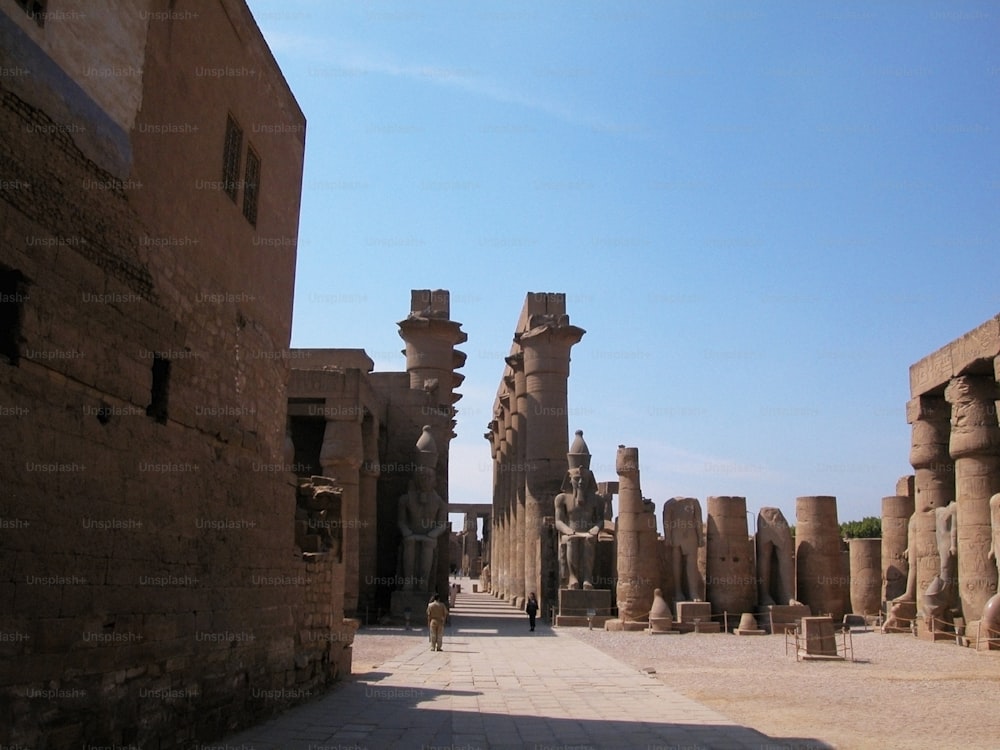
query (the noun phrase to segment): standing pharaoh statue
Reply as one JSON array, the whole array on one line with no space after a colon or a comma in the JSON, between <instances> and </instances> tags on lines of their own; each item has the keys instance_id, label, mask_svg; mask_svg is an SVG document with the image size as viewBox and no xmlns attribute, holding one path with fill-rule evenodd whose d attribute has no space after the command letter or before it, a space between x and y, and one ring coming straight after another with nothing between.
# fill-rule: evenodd
<instances>
[{"instance_id":1,"label":"standing pharaoh statue","mask_svg":"<svg viewBox=\"0 0 1000 750\"><path fill-rule=\"evenodd\" d=\"M953 603L955 588L955 568L958 542L956 516L957 504L953 500L948 506L934 508L936 527L936 541L940 564L939 572L932 580L923 595L924 615L929 628L935 631L940 623L948 621L948 611Z\"/></svg>"},{"instance_id":2,"label":"standing pharaoh statue","mask_svg":"<svg viewBox=\"0 0 1000 750\"><path fill-rule=\"evenodd\" d=\"M598 537L604 522L604 502L597 493L597 483L590 469L591 455L583 437L582 431L578 431L567 455L569 468L560 493L555 499L555 525L559 533L561 567L565 566L567 582L566 589L593 589L593 577Z\"/></svg>"},{"instance_id":3,"label":"standing pharaoh statue","mask_svg":"<svg viewBox=\"0 0 1000 750\"><path fill-rule=\"evenodd\" d=\"M418 463L407 493L400 497L398 505L398 526L402 536L402 570L404 591L429 591L432 587L432 575L438 539L447 529L447 505L435 490L436 480L437 448L429 426L424 426L421 437L417 440Z\"/></svg>"},{"instance_id":4,"label":"standing pharaoh statue","mask_svg":"<svg viewBox=\"0 0 1000 750\"><path fill-rule=\"evenodd\" d=\"M795 604L794 595L794 543L789 525L780 509L775 507L763 507L759 512L757 521L756 544L757 573L759 586L758 603L762 606Z\"/></svg>"},{"instance_id":5,"label":"standing pharaoh statue","mask_svg":"<svg viewBox=\"0 0 1000 750\"><path fill-rule=\"evenodd\" d=\"M664 539L671 552L671 561L675 588L674 601L701 601L703 597L703 583L698 568L698 550L705 545L701 508L698 499L675 497L665 502L663 510Z\"/></svg>"},{"instance_id":6,"label":"standing pharaoh statue","mask_svg":"<svg viewBox=\"0 0 1000 750\"><path fill-rule=\"evenodd\" d=\"M984 606L981 620L984 630L983 637L987 638L991 648L995 648L994 639L1000 638L1000 593L995 593ZM987 558L994 560L998 567L998 575L1000 575L1000 494L994 494L991 498L989 503L991 519L991 543Z\"/></svg>"}]
</instances>

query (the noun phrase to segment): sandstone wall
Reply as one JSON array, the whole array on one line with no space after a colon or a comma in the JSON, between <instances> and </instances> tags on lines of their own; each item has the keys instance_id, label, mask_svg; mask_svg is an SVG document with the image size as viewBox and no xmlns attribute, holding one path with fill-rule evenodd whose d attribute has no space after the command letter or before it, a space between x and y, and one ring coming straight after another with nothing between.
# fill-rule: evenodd
<instances>
[{"instance_id":1,"label":"sandstone wall","mask_svg":"<svg viewBox=\"0 0 1000 750\"><path fill-rule=\"evenodd\" d=\"M165 148L154 155L136 139L133 170L126 179L94 161L75 141L93 123L42 109L4 85L0 95L0 268L5 285L4 324L19 327L16 346L0 358L0 416L5 446L0 463L0 744L30 747L80 747L82 743L170 748L211 740L292 703L308 699L349 668L353 623L343 621L343 564L324 556L305 562L294 546L295 490L281 460L288 362L275 355L288 344L294 247L274 253L254 245L255 233L235 206L211 220L216 194L195 193L172 176L156 181L169 153L188 170L193 160L214 176L219 171L218 111L185 111L186 123L206 122L207 141L193 150ZM289 181L273 183L273 205L262 202L258 227L295 235L302 136L300 131L273 155L293 158ZM228 2L205 7L201 44L235 25L255 49L245 5ZM161 46L146 67L147 82L197 83L194 69L173 74ZM150 28L150 44L168 44L168 27ZM152 123L154 97L146 96L138 121ZM208 88L191 100L206 103Z\"/></svg>"}]
</instances>

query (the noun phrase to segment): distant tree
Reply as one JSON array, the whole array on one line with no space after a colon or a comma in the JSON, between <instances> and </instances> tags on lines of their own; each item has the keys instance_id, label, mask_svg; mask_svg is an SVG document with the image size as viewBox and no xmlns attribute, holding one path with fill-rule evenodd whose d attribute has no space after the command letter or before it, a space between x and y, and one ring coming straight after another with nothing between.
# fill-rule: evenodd
<instances>
[{"instance_id":1,"label":"distant tree","mask_svg":"<svg viewBox=\"0 0 1000 750\"><path fill-rule=\"evenodd\" d=\"M842 538L882 538L881 519L878 517L866 517L859 521L851 521L840 524L841 534Z\"/></svg>"}]
</instances>

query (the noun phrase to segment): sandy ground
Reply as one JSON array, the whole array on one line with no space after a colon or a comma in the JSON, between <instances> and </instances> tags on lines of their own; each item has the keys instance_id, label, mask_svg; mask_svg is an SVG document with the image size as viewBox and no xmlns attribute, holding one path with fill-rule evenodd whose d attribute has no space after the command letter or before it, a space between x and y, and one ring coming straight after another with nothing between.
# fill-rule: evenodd
<instances>
[{"instance_id":1,"label":"sandy ground","mask_svg":"<svg viewBox=\"0 0 1000 750\"><path fill-rule=\"evenodd\" d=\"M684 694L770 736L814 738L843 749L894 748L946 750L951 748L1000 749L1000 651L978 653L949 643L924 642L908 634L854 633L852 637L854 661L796 661L793 648L786 656L783 635L746 637L720 634L658 635L563 629L567 633L639 669L655 669L657 678Z\"/></svg>"},{"instance_id":2,"label":"sandy ground","mask_svg":"<svg viewBox=\"0 0 1000 750\"><path fill-rule=\"evenodd\" d=\"M894 748L941 750L954 748L993 749L1000 747L1000 652L982 653L948 644L923 642L907 634L853 633L854 662L797 662L793 653L786 654L783 636L744 637L703 634L649 636L643 633L615 633L563 627L559 632L574 637L639 669L655 669L656 677L680 692L770 736L812 738L843 749ZM358 631L354 647L354 674L376 671L381 664L426 638L425 632L377 626Z\"/></svg>"}]
</instances>

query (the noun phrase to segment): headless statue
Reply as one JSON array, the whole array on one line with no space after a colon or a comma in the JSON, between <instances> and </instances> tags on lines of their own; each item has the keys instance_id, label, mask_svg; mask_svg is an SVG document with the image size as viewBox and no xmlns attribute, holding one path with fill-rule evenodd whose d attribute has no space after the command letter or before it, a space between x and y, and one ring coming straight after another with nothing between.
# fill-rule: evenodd
<instances>
[{"instance_id":1,"label":"headless statue","mask_svg":"<svg viewBox=\"0 0 1000 750\"><path fill-rule=\"evenodd\" d=\"M765 507L760 510L757 521L756 544L756 556L759 591L758 600L761 606L780 604L794 604L794 573L793 562L794 544L789 526L780 509L773 507Z\"/></svg>"},{"instance_id":2,"label":"headless statue","mask_svg":"<svg viewBox=\"0 0 1000 750\"><path fill-rule=\"evenodd\" d=\"M671 548L671 559L675 586L674 601L701 601L703 584L697 566L698 550L705 545L701 509L698 499L675 497L664 503L663 516L665 543Z\"/></svg>"}]
</instances>

